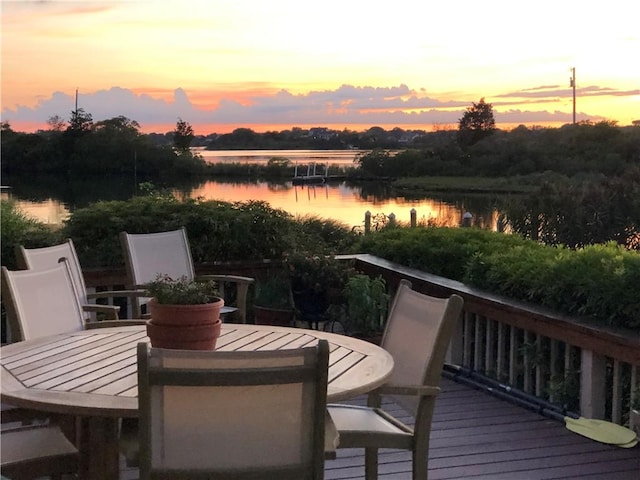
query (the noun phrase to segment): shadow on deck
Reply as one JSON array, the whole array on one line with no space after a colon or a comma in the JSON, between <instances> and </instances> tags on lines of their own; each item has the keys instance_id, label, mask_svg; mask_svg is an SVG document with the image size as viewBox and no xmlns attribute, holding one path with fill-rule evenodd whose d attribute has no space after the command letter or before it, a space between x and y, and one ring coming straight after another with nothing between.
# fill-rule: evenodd
<instances>
[{"instance_id":1,"label":"shadow on deck","mask_svg":"<svg viewBox=\"0 0 640 480\"><path fill-rule=\"evenodd\" d=\"M437 400L431 438L429 468L429 480L451 479L458 480L543 480L562 479L585 480L640 480L640 446L627 449L602 444L568 431L563 424L494 397L485 393L443 378L442 384L443 392ZM364 479L364 456L362 450L339 449L337 459L325 462L325 480ZM380 450L380 480L406 480L411 478L411 456L408 452L393 450ZM123 479L137 479L137 470L124 469ZM402 418L401 410L386 406L395 414ZM353 403L363 403L365 397L359 397Z\"/></svg>"}]
</instances>

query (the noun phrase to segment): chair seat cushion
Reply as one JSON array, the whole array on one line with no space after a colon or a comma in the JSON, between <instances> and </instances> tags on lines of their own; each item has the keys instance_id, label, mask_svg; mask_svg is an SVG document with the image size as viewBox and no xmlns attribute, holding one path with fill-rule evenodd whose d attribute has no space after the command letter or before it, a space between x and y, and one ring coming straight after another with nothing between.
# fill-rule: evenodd
<instances>
[{"instance_id":1,"label":"chair seat cushion","mask_svg":"<svg viewBox=\"0 0 640 480\"><path fill-rule=\"evenodd\" d=\"M352 405L330 404L326 406L338 432L340 448L354 448L372 446L377 446L383 448L400 448L411 449L413 441L413 432L411 428L392 418L384 415L380 410L372 408Z\"/></svg>"}]
</instances>

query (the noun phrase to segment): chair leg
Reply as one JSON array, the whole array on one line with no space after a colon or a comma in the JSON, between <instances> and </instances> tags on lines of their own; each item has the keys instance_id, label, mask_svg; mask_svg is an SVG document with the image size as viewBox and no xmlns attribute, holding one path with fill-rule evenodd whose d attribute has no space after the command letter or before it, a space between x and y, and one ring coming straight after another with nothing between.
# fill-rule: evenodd
<instances>
[{"instance_id":1,"label":"chair leg","mask_svg":"<svg viewBox=\"0 0 640 480\"><path fill-rule=\"evenodd\" d=\"M412 461L413 480L427 480L428 476L428 461L424 458L418 458L414 453Z\"/></svg>"},{"instance_id":2,"label":"chair leg","mask_svg":"<svg viewBox=\"0 0 640 480\"><path fill-rule=\"evenodd\" d=\"M365 448L365 480L377 480L378 476L378 448Z\"/></svg>"},{"instance_id":3,"label":"chair leg","mask_svg":"<svg viewBox=\"0 0 640 480\"><path fill-rule=\"evenodd\" d=\"M425 441L417 441L412 454L412 462L413 480L427 480L428 476L428 466L429 440Z\"/></svg>"}]
</instances>

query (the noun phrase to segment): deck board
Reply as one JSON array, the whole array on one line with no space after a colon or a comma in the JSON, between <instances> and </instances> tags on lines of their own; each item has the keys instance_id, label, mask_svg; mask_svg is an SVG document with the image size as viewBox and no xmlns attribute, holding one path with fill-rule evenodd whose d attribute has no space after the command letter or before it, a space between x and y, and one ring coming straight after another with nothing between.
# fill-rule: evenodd
<instances>
[{"instance_id":1,"label":"deck board","mask_svg":"<svg viewBox=\"0 0 640 480\"><path fill-rule=\"evenodd\" d=\"M429 465L429 480L640 480L640 446L628 449L601 444L568 431L562 422L555 421L480 391L444 378L442 384L443 391L437 401L432 428ZM325 480L364 480L364 455L361 449L338 449L336 459L325 462ZM379 456L379 480L407 480L411 478L411 456L409 452L394 450L381 450ZM126 480L137 479L137 469L124 469L122 477ZM392 404L385 404L385 408L402 418L407 418L398 407ZM364 404L364 397L359 397L350 403Z\"/></svg>"}]
</instances>

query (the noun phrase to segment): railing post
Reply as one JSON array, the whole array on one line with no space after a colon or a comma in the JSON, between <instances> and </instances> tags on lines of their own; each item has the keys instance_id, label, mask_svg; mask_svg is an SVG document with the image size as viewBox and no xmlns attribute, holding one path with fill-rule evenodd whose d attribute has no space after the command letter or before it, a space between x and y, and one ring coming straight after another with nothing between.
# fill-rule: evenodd
<instances>
[{"instance_id":1,"label":"railing post","mask_svg":"<svg viewBox=\"0 0 640 480\"><path fill-rule=\"evenodd\" d=\"M394 226L396 222L396 217L394 213L392 213L394 212L390 213L388 217L389 223L390 226Z\"/></svg>"},{"instance_id":2,"label":"railing post","mask_svg":"<svg viewBox=\"0 0 640 480\"><path fill-rule=\"evenodd\" d=\"M410 211L410 223L412 228L415 228L417 224L417 213L415 208L412 208Z\"/></svg>"},{"instance_id":3,"label":"railing post","mask_svg":"<svg viewBox=\"0 0 640 480\"><path fill-rule=\"evenodd\" d=\"M470 227L471 225L472 217L473 217L471 213L467 211L463 214L462 223L462 227Z\"/></svg>"},{"instance_id":4,"label":"railing post","mask_svg":"<svg viewBox=\"0 0 640 480\"><path fill-rule=\"evenodd\" d=\"M371 229L371 216L372 216L371 212L367 210L365 213L365 218L364 222L365 226L365 233L370 233Z\"/></svg>"},{"instance_id":5,"label":"railing post","mask_svg":"<svg viewBox=\"0 0 640 480\"><path fill-rule=\"evenodd\" d=\"M581 349L580 408L580 414L585 417L603 419L605 415L606 364L605 357L588 350Z\"/></svg>"}]
</instances>

